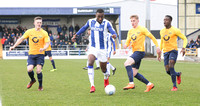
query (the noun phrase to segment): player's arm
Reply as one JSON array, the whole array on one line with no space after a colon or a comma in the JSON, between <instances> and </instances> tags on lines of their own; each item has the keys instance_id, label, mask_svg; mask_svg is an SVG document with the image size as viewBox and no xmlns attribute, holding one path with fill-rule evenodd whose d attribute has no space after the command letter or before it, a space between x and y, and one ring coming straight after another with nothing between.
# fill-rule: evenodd
<instances>
[{"instance_id":1,"label":"player's arm","mask_svg":"<svg viewBox=\"0 0 200 106\"><path fill-rule=\"evenodd\" d=\"M145 35L149 37L153 42L156 46L156 50L158 55L157 58L159 62L161 59L161 51L159 47L158 43L155 37L154 37L146 28L144 32L145 34Z\"/></svg>"},{"instance_id":2,"label":"player's arm","mask_svg":"<svg viewBox=\"0 0 200 106\"><path fill-rule=\"evenodd\" d=\"M40 48L39 52L40 51L41 52L46 50L50 45L50 39L47 33L46 34L44 38L44 40L45 44L43 48Z\"/></svg>"},{"instance_id":3,"label":"player's arm","mask_svg":"<svg viewBox=\"0 0 200 106\"><path fill-rule=\"evenodd\" d=\"M22 36L22 37L17 40L15 44L11 47L10 47L9 51L13 50L16 46L17 46L24 40L26 39Z\"/></svg>"},{"instance_id":4,"label":"player's arm","mask_svg":"<svg viewBox=\"0 0 200 106\"><path fill-rule=\"evenodd\" d=\"M113 50L113 55L117 54L116 53L116 49L115 42L112 38L111 36L110 39L113 45L114 51Z\"/></svg>"},{"instance_id":5,"label":"player's arm","mask_svg":"<svg viewBox=\"0 0 200 106\"><path fill-rule=\"evenodd\" d=\"M128 31L126 42L124 46L124 50L125 49L130 45L131 37L130 38L129 33Z\"/></svg>"},{"instance_id":6,"label":"player's arm","mask_svg":"<svg viewBox=\"0 0 200 106\"><path fill-rule=\"evenodd\" d=\"M177 37L178 35L183 41L183 47L181 51L183 57L185 54L185 49L187 45L187 41L188 42L186 37L184 37L186 36L182 34L180 30L177 30L176 35L177 33Z\"/></svg>"},{"instance_id":7,"label":"player's arm","mask_svg":"<svg viewBox=\"0 0 200 106\"><path fill-rule=\"evenodd\" d=\"M108 22L107 27L107 28L112 35L112 39L113 37L114 39L118 36L117 35L115 31L110 22Z\"/></svg>"},{"instance_id":8,"label":"player's arm","mask_svg":"<svg viewBox=\"0 0 200 106\"><path fill-rule=\"evenodd\" d=\"M89 26L89 19L86 24L74 35L73 34L72 41L74 41L76 37L76 36L81 34L82 33L86 31Z\"/></svg>"},{"instance_id":9,"label":"player's arm","mask_svg":"<svg viewBox=\"0 0 200 106\"><path fill-rule=\"evenodd\" d=\"M22 37L20 37L12 47L10 47L9 51L13 50L14 48L20 44L21 44L21 42L29 37L30 30L27 30Z\"/></svg>"}]
</instances>

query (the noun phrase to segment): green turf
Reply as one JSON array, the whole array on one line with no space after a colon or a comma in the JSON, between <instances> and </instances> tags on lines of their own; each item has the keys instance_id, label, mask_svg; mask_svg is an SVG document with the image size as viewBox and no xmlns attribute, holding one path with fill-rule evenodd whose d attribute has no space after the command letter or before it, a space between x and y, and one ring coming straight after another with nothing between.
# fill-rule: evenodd
<instances>
[{"instance_id":1,"label":"green turf","mask_svg":"<svg viewBox=\"0 0 200 106\"><path fill-rule=\"evenodd\" d=\"M198 63L182 62L178 62L175 67L176 71L182 71L182 81L181 85L178 85L178 91L174 92L170 91L172 87L171 77L165 73L163 62L160 63L154 60L148 60L144 59L142 62L141 67L139 72L142 74L155 85L154 89L147 93L143 93L147 86L136 79L134 81L137 89L125 91L121 89L128 83L128 79L126 71L123 65L125 59L112 59L110 62L117 68L116 75L110 77L110 83L116 87L116 94L109 96L104 93L103 75L100 70L95 70L95 80L96 92L92 94L89 93L90 88L90 84L88 78L87 71L81 69L86 65L86 60L55 60L56 65L58 70L55 72L49 72L52 67L50 61L46 59L43 74L43 81L44 91L41 92L37 91L38 87L38 82L34 84L31 89L26 89L26 85L30 80L26 71L26 60L0 60L0 93L3 105L8 106L13 105L24 106L35 105L39 105L43 106L48 105L60 106L67 105L109 105L125 105L123 106L132 105L188 105L192 106L196 105L200 105L200 64ZM35 76L37 78L36 73Z\"/></svg>"}]
</instances>

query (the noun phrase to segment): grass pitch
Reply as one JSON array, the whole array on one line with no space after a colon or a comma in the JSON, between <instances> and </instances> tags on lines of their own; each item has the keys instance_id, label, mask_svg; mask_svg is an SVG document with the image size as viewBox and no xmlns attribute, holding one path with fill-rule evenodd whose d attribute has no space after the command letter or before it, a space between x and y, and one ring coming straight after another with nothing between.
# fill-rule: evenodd
<instances>
[{"instance_id":1,"label":"grass pitch","mask_svg":"<svg viewBox=\"0 0 200 106\"><path fill-rule=\"evenodd\" d=\"M134 80L136 87L135 89L127 90L125 91L121 89L128 84L128 79L126 71L123 65L125 59L111 59L110 63L117 68L116 74L110 77L110 84L113 84L116 88L116 93L111 96L106 95L104 91L103 76L102 72L99 70L95 70L95 80L96 92L92 94L89 93L90 87L87 71L82 69L86 64L86 60L54 60L58 70L55 72L50 72L52 66L49 60L45 60L45 65L43 69L43 83L44 91L41 92L37 91L38 87L38 81L30 89L26 89L26 86L30 80L27 73L26 68L26 60L0 60L0 96L3 106L17 105L20 106L39 105L43 106L48 105L56 106L71 105L112 105L125 105L123 106L132 105L189 105L193 106L196 105L200 105L200 65L199 63L181 62L177 62L174 70L182 72L182 83L178 87L178 91L174 92L170 91L172 87L171 77L165 73L163 62L160 63L154 60L143 59L139 72L145 76L150 82L154 83L155 87L154 89L147 93L144 92L146 85L134 78ZM37 76L35 73L35 79Z\"/></svg>"}]
</instances>

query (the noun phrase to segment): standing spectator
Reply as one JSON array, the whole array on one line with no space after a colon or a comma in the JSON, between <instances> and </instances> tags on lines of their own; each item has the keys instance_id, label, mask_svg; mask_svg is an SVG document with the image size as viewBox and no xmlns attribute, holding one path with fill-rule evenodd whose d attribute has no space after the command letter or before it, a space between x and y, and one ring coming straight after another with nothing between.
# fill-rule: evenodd
<instances>
[{"instance_id":1,"label":"standing spectator","mask_svg":"<svg viewBox=\"0 0 200 106\"><path fill-rule=\"evenodd\" d=\"M66 33L65 35L65 39L64 40L66 45L68 43L69 37Z\"/></svg>"},{"instance_id":2,"label":"standing spectator","mask_svg":"<svg viewBox=\"0 0 200 106\"><path fill-rule=\"evenodd\" d=\"M69 30L70 33L71 31L73 35L73 33L74 29L72 25L70 25Z\"/></svg>"},{"instance_id":3,"label":"standing spectator","mask_svg":"<svg viewBox=\"0 0 200 106\"><path fill-rule=\"evenodd\" d=\"M0 26L0 38L3 38L3 29L1 25Z\"/></svg>"},{"instance_id":4,"label":"standing spectator","mask_svg":"<svg viewBox=\"0 0 200 106\"><path fill-rule=\"evenodd\" d=\"M3 46L4 49L4 44L6 40L5 36L3 36L2 40L1 38L1 43Z\"/></svg>"},{"instance_id":5,"label":"standing spectator","mask_svg":"<svg viewBox=\"0 0 200 106\"><path fill-rule=\"evenodd\" d=\"M192 38L188 44L187 44L186 48L194 48L195 46L194 40Z\"/></svg>"},{"instance_id":6,"label":"standing spectator","mask_svg":"<svg viewBox=\"0 0 200 106\"><path fill-rule=\"evenodd\" d=\"M52 36L52 32L51 29L48 29L47 33L48 32L49 35L50 33Z\"/></svg>"},{"instance_id":7,"label":"standing spectator","mask_svg":"<svg viewBox=\"0 0 200 106\"><path fill-rule=\"evenodd\" d=\"M71 41L72 36L73 38L73 33L71 32L69 32L69 37L68 41Z\"/></svg>"},{"instance_id":8,"label":"standing spectator","mask_svg":"<svg viewBox=\"0 0 200 106\"><path fill-rule=\"evenodd\" d=\"M57 27L57 31L59 35L60 35L60 34L62 31L62 29L60 25Z\"/></svg>"},{"instance_id":9,"label":"standing spectator","mask_svg":"<svg viewBox=\"0 0 200 106\"><path fill-rule=\"evenodd\" d=\"M65 35L67 31L67 26L64 24L62 28L63 32L63 35Z\"/></svg>"},{"instance_id":10,"label":"standing spectator","mask_svg":"<svg viewBox=\"0 0 200 106\"><path fill-rule=\"evenodd\" d=\"M78 32L80 28L78 24L76 24L75 28L75 32Z\"/></svg>"}]
</instances>

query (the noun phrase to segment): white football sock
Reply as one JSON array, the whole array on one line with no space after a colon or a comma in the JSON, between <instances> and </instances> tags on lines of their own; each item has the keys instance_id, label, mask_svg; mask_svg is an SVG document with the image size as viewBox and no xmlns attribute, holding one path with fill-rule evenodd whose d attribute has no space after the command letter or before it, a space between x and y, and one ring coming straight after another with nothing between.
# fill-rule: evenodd
<instances>
[{"instance_id":1,"label":"white football sock","mask_svg":"<svg viewBox=\"0 0 200 106\"><path fill-rule=\"evenodd\" d=\"M107 66L107 72L106 73L110 75L110 65L108 61Z\"/></svg>"},{"instance_id":2,"label":"white football sock","mask_svg":"<svg viewBox=\"0 0 200 106\"><path fill-rule=\"evenodd\" d=\"M116 68L114 67L109 63L110 64L110 68L113 70Z\"/></svg>"},{"instance_id":3,"label":"white football sock","mask_svg":"<svg viewBox=\"0 0 200 106\"><path fill-rule=\"evenodd\" d=\"M94 86L94 69L92 68L88 68L88 75L91 86L91 87Z\"/></svg>"}]
</instances>

